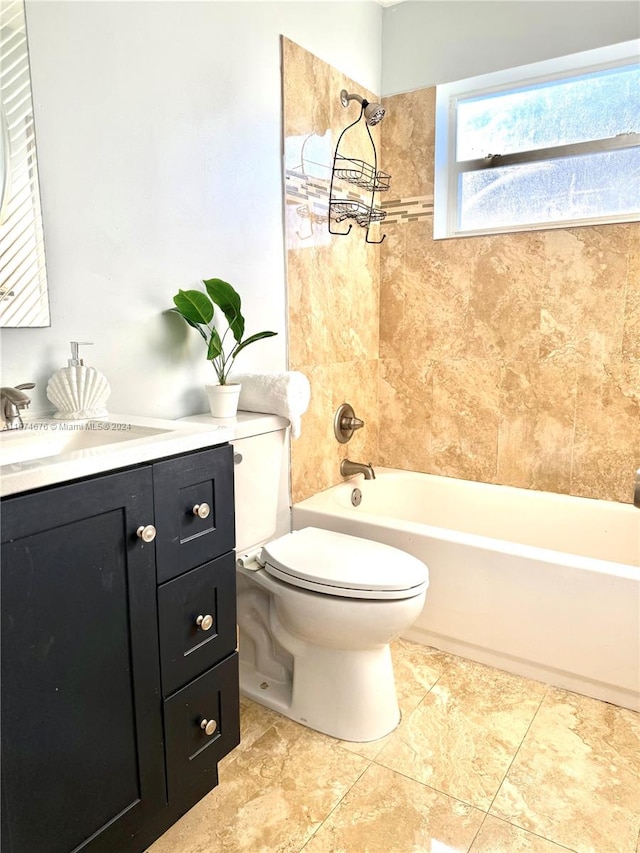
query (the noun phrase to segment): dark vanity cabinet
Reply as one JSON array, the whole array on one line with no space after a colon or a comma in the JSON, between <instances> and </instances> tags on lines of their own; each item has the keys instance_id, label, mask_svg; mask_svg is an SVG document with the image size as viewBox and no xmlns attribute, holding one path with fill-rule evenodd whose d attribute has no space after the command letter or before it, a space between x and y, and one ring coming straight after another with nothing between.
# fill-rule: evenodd
<instances>
[{"instance_id":1,"label":"dark vanity cabinet","mask_svg":"<svg viewBox=\"0 0 640 853\"><path fill-rule=\"evenodd\" d=\"M239 743L238 669L236 643L232 448L227 444L2 500L1 629L2 853L139 853L217 783L217 762Z\"/></svg>"}]
</instances>

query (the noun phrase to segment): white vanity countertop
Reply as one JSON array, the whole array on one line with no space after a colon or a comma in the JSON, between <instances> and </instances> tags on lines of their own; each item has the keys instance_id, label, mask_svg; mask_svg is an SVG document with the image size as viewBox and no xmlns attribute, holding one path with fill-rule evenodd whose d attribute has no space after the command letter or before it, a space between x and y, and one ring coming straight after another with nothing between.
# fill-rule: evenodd
<instances>
[{"instance_id":1,"label":"white vanity countertop","mask_svg":"<svg viewBox=\"0 0 640 853\"><path fill-rule=\"evenodd\" d=\"M180 423L204 424L208 423L218 425L230 431L230 440L237 440L286 428L290 425L288 419L275 414L243 411L238 411L236 417L230 418L215 418L208 414L193 415L180 419Z\"/></svg>"},{"instance_id":2,"label":"white vanity countertop","mask_svg":"<svg viewBox=\"0 0 640 853\"><path fill-rule=\"evenodd\" d=\"M199 416L197 420L171 420L114 414L104 418L85 421L63 421L50 418L37 418L26 420L24 429L0 431L0 496L2 497L169 456L222 444L234 439L234 429L219 419L215 420L209 416Z\"/></svg>"}]
</instances>

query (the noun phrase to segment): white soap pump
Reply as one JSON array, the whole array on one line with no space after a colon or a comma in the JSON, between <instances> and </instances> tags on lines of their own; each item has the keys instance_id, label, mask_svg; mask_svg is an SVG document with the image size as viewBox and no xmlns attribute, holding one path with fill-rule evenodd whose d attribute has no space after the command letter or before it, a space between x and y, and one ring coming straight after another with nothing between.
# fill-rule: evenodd
<instances>
[{"instance_id":1,"label":"white soap pump","mask_svg":"<svg viewBox=\"0 0 640 853\"><path fill-rule=\"evenodd\" d=\"M101 372L84 364L84 360L79 357L79 347L93 344L89 342L71 341L71 357L68 361L68 366L61 368L53 374L47 385L46 392L47 397L56 407L57 411L53 416L58 419L73 420L104 417L107 415L106 403L111 391L108 381Z\"/></svg>"}]
</instances>

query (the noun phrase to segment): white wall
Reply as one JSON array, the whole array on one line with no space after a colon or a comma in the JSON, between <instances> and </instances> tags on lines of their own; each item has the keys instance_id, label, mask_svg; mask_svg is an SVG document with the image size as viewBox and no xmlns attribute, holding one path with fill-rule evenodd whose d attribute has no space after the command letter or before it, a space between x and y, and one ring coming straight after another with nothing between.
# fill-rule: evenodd
<instances>
[{"instance_id":1,"label":"white wall","mask_svg":"<svg viewBox=\"0 0 640 853\"><path fill-rule=\"evenodd\" d=\"M94 341L85 352L87 362L103 371L111 383L110 411L173 418L207 409L202 383L214 380L201 338L178 318L162 316L178 288L196 286L201 278L218 276L229 280L242 292L248 332L271 328L280 334L243 352L238 369L283 369L286 365L285 276L282 215L280 33L290 38L374 91L380 91L382 9L373 2L140 2L69 2L26 0L52 316L51 329L2 330L2 385L34 380L32 412L50 409L43 390L51 373L67 362L69 340ZM321 92L319 97L338 97L339 93Z\"/></svg>"},{"instance_id":2,"label":"white wall","mask_svg":"<svg viewBox=\"0 0 640 853\"><path fill-rule=\"evenodd\" d=\"M383 22L382 95L395 94L593 48L640 37L640 4L635 0L538 0L409 0L384 10Z\"/></svg>"}]
</instances>

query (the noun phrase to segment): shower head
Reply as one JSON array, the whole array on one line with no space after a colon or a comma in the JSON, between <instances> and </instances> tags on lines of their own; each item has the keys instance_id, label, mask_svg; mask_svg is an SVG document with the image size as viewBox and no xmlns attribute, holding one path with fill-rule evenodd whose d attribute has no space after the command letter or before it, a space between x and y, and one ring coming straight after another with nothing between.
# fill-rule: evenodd
<instances>
[{"instance_id":1,"label":"shower head","mask_svg":"<svg viewBox=\"0 0 640 853\"><path fill-rule=\"evenodd\" d=\"M340 94L340 99L343 106L347 107L350 100L357 100L362 106L364 115L366 122L369 126L374 126L381 122L385 115L385 110L380 104L368 102L367 100L356 94L349 94L343 89Z\"/></svg>"},{"instance_id":2,"label":"shower head","mask_svg":"<svg viewBox=\"0 0 640 853\"><path fill-rule=\"evenodd\" d=\"M363 101L365 119L368 125L373 126L381 122L385 115L385 109L380 104L374 103L370 103Z\"/></svg>"}]
</instances>

